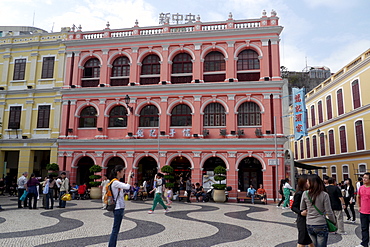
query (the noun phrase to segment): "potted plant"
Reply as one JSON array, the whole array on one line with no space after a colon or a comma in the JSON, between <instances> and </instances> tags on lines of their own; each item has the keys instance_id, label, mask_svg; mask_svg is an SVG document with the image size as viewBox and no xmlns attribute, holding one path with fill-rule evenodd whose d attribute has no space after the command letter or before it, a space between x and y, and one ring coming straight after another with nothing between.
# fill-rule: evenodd
<instances>
[{"instance_id":1,"label":"potted plant","mask_svg":"<svg viewBox=\"0 0 370 247\"><path fill-rule=\"evenodd\" d=\"M46 165L46 170L48 171L48 175L52 175L53 177L57 177L58 175L59 169L59 165L55 163L50 163Z\"/></svg>"},{"instance_id":2,"label":"potted plant","mask_svg":"<svg viewBox=\"0 0 370 247\"><path fill-rule=\"evenodd\" d=\"M221 184L221 180L222 181L226 179L226 170L225 168L221 166L217 166L214 170L214 180L219 182L218 184L216 183L212 185L214 188L213 194L213 198L215 202L225 202L226 200L226 196L225 192L226 184Z\"/></svg>"},{"instance_id":3,"label":"potted plant","mask_svg":"<svg viewBox=\"0 0 370 247\"><path fill-rule=\"evenodd\" d=\"M174 187L173 178L174 180L173 171L173 167L172 167L168 165L161 167L161 171L165 174L164 177L165 181L166 179L166 188L172 188Z\"/></svg>"},{"instance_id":4,"label":"potted plant","mask_svg":"<svg viewBox=\"0 0 370 247\"><path fill-rule=\"evenodd\" d=\"M98 187L101 183L100 181L96 181L96 180L101 179L101 175L96 175L95 173L97 173L102 171L102 167L98 165L94 165L88 169L88 170L94 174L89 176L89 179L94 180L89 182L90 186L92 187L90 191L90 197L93 199L98 199L102 197L102 192L100 188Z\"/></svg>"}]
</instances>

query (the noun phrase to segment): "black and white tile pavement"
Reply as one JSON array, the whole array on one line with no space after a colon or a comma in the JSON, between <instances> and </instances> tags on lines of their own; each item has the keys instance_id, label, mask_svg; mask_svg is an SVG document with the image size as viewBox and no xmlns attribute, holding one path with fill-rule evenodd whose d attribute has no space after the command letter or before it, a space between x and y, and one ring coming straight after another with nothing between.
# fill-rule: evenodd
<instances>
[{"instance_id":1,"label":"black and white tile pavement","mask_svg":"<svg viewBox=\"0 0 370 247\"><path fill-rule=\"evenodd\" d=\"M141 202L128 201L126 205L125 215L118 239L118 246L164 246L168 247L245 246L266 246L291 247L296 246L297 230L294 222L296 217L292 211L276 208L274 204L262 205L239 203L195 203L187 204L180 202L174 202L169 213L165 214L159 204L152 215L147 213L151 206L151 201ZM113 222L113 217L112 213L101 209L101 200L74 200L67 203L67 208L61 209L45 210L41 208L37 210L18 209L16 198L0 197L0 204L5 210L0 212L0 246L8 247L13 246L18 247L37 246L54 247L107 246ZM360 242L360 227L358 219L355 224L346 223L345 227L348 235L339 235L329 234L329 246L357 246Z\"/></svg>"}]
</instances>

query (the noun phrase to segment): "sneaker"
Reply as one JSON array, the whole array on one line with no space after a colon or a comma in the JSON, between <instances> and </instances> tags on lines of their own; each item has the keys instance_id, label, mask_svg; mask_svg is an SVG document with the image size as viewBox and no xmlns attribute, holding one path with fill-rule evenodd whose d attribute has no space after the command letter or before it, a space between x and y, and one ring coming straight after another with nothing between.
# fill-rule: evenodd
<instances>
[{"instance_id":1,"label":"sneaker","mask_svg":"<svg viewBox=\"0 0 370 247\"><path fill-rule=\"evenodd\" d=\"M154 211L153 210L149 210L148 213L149 214L153 214Z\"/></svg>"},{"instance_id":2,"label":"sneaker","mask_svg":"<svg viewBox=\"0 0 370 247\"><path fill-rule=\"evenodd\" d=\"M167 209L164 210L164 213L168 213L169 211L168 207Z\"/></svg>"},{"instance_id":3,"label":"sneaker","mask_svg":"<svg viewBox=\"0 0 370 247\"><path fill-rule=\"evenodd\" d=\"M275 207L280 208L280 206L277 206Z\"/></svg>"},{"instance_id":4,"label":"sneaker","mask_svg":"<svg viewBox=\"0 0 370 247\"><path fill-rule=\"evenodd\" d=\"M345 232L342 232L344 233L338 233L336 234L343 235L347 235L349 233Z\"/></svg>"},{"instance_id":5,"label":"sneaker","mask_svg":"<svg viewBox=\"0 0 370 247\"><path fill-rule=\"evenodd\" d=\"M360 244L361 245L354 246L357 247L364 247L364 246Z\"/></svg>"},{"instance_id":6,"label":"sneaker","mask_svg":"<svg viewBox=\"0 0 370 247\"><path fill-rule=\"evenodd\" d=\"M286 209L286 207L282 207L282 209Z\"/></svg>"},{"instance_id":7,"label":"sneaker","mask_svg":"<svg viewBox=\"0 0 370 247\"><path fill-rule=\"evenodd\" d=\"M355 223L356 221L355 220L351 220L350 223Z\"/></svg>"}]
</instances>

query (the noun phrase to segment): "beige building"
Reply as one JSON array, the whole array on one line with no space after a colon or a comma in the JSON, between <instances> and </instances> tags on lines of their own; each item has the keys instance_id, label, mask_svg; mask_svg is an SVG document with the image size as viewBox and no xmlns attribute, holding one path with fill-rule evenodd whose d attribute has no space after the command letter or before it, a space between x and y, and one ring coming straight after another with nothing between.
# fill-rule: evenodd
<instances>
[{"instance_id":1,"label":"beige building","mask_svg":"<svg viewBox=\"0 0 370 247\"><path fill-rule=\"evenodd\" d=\"M370 89L370 48L330 77L306 94L307 123L308 129L308 135L297 141L292 136L290 140L290 148L292 151L294 160L306 164L326 168L319 171L319 175L326 175L334 177L339 182L349 177L356 182L359 175L370 170L370 98L366 96ZM292 135L294 130L293 125L294 118L291 117L290 134Z\"/></svg>"}]
</instances>

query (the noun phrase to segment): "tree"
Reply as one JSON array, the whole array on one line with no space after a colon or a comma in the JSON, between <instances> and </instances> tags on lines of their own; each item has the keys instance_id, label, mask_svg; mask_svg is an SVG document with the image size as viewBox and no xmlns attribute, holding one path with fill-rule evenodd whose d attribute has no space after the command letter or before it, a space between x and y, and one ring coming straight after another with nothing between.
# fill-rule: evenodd
<instances>
[{"instance_id":1,"label":"tree","mask_svg":"<svg viewBox=\"0 0 370 247\"><path fill-rule=\"evenodd\" d=\"M221 180L222 181L226 179L226 170L225 168L221 166L216 166L214 170L214 179L215 181L219 181L219 184L214 184L212 185L215 189L220 190L225 190L226 186L226 184L221 184Z\"/></svg>"},{"instance_id":2,"label":"tree","mask_svg":"<svg viewBox=\"0 0 370 247\"><path fill-rule=\"evenodd\" d=\"M101 175L95 175L95 173L99 172L103 171L102 170L101 166L97 165L93 165L93 166L89 168L89 171L93 173L94 173L94 175L90 175L89 178L89 179L94 180L89 182L89 183L92 187L96 187L100 185L102 183L99 181L94 181L101 178Z\"/></svg>"}]
</instances>

